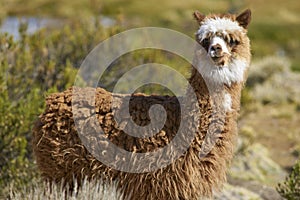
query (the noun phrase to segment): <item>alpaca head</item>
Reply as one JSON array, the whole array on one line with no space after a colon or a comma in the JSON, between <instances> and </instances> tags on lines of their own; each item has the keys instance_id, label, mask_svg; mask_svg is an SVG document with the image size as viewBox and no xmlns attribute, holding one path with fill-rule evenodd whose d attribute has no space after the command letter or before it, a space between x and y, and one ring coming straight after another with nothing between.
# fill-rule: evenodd
<instances>
[{"instance_id":1,"label":"alpaca head","mask_svg":"<svg viewBox=\"0 0 300 200\"><path fill-rule=\"evenodd\" d=\"M243 82L245 77L245 72L249 66L250 58L250 44L247 34L247 28L251 20L251 10L247 10L238 16L230 14L212 15L205 16L198 11L194 12L194 16L200 26L196 34L196 39L202 48L198 49L196 53L198 60L196 67L203 76L211 81L222 84L230 85L237 82Z\"/></svg>"}]
</instances>

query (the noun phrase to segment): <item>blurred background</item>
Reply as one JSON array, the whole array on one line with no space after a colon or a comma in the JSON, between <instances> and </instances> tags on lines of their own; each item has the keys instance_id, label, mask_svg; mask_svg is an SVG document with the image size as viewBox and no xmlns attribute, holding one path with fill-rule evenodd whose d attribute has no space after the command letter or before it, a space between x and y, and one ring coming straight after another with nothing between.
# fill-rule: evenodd
<instances>
[{"instance_id":1,"label":"blurred background","mask_svg":"<svg viewBox=\"0 0 300 200\"><path fill-rule=\"evenodd\" d=\"M13 198L16 193L21 197L26 197L29 188L40 181L31 148L31 129L35 119L43 112L45 97L51 93L64 90L72 85L78 69L85 57L98 43L111 36L127 29L148 26L155 26L173 29L193 37L198 27L192 16L193 10L198 10L205 14L214 13L239 13L247 8L251 8L253 18L249 28L253 57L248 80L242 96L242 108L239 123L240 136L235 156L223 194L216 194L215 199L278 199L282 198L299 199L300 193L300 166L299 161L300 149L300 0L213 0L209 1L191 0L180 1L168 0L154 0L150 1L126 0L0 0L0 194L0 198ZM162 63L174 68L185 76L189 76L189 63L171 53L150 49L133 52L122 56L109 67L99 86L112 90L116 80L132 67L145 63L154 62ZM168 90L155 85L140 88L140 92L168 94Z\"/></svg>"}]
</instances>

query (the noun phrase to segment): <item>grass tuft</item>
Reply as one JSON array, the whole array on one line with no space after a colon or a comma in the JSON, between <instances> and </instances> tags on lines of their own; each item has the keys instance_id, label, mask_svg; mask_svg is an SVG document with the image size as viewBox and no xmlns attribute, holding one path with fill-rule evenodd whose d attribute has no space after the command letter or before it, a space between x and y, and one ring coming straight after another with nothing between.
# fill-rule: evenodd
<instances>
[{"instance_id":1,"label":"grass tuft","mask_svg":"<svg viewBox=\"0 0 300 200\"><path fill-rule=\"evenodd\" d=\"M75 180L75 187L76 189L71 193L67 186L65 189L60 184L40 182L33 183L30 187L24 188L20 191L16 191L13 186L11 186L9 195L8 199L21 200L39 200L43 199L60 200L95 200L93 199L102 200L119 200L122 196L118 193L115 184L109 186L104 184L100 181L95 180L91 181L87 181L86 178L83 182L82 187L78 188Z\"/></svg>"}]
</instances>

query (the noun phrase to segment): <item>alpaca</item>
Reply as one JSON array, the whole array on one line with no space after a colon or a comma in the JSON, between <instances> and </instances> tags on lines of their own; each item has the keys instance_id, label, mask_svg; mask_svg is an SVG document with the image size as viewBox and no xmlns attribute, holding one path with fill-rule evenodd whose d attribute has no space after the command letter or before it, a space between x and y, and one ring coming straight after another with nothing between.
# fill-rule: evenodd
<instances>
[{"instance_id":1,"label":"alpaca","mask_svg":"<svg viewBox=\"0 0 300 200\"><path fill-rule=\"evenodd\" d=\"M205 16L198 11L194 12L194 17L201 26L196 33L196 40L200 45L195 49L194 64L189 82L192 87L185 92L187 97L194 91L196 95L196 102L185 103L186 108L190 107L187 113L179 109L179 101L176 97L166 96L135 94L131 96L111 93L101 88L81 88L73 87L63 92L50 95L46 101L46 110L38 119L33 130L33 148L38 167L45 180L71 185L75 179L79 182L86 177L90 180L95 179L100 179L108 184L115 182L124 199L138 200L143 199L199 199L199 197L211 197L214 191L219 191L226 180L226 171L229 163L233 156L233 149L237 134L237 119L240 106L241 91L245 82L250 61L250 44L247 34L247 28L251 19L251 11L247 10L238 16L231 14L217 14ZM196 123L189 123L183 130L195 132L195 134L186 151L176 159L162 168L141 173L134 173L117 170L100 162L87 150L81 141L91 139L96 141L92 148L97 149L97 145L107 145L96 135L88 135L95 127L88 123L90 119L90 112L96 118L104 132L103 137L107 138L117 146L130 152L140 153L153 152L170 143L175 137L180 125L180 112ZM129 111L134 122L141 126L149 125L150 117L146 111L153 105L159 104L163 106L166 112L166 120L163 128L151 137L141 138L131 136L120 130L120 126L114 119L114 113L112 109L112 99L117 99L116 107L120 107L124 101L129 99ZM75 91L78 98L78 104L73 105L86 108L86 113L82 112L79 122L81 131L88 133L85 139L79 137L74 124L72 109L72 99ZM92 105L84 99L80 100L81 96L88 96L92 93L95 94L95 110L91 112ZM181 137L182 143L187 142L185 137ZM118 162L123 162L121 157ZM209 133L211 137L206 137ZM118 156L117 154L110 157Z\"/></svg>"}]
</instances>

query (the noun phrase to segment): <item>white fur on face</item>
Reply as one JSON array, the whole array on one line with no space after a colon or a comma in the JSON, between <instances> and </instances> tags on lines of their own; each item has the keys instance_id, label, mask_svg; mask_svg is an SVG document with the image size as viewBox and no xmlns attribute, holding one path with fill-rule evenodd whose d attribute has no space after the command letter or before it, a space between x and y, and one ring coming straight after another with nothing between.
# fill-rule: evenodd
<instances>
[{"instance_id":1,"label":"white fur on face","mask_svg":"<svg viewBox=\"0 0 300 200\"><path fill-rule=\"evenodd\" d=\"M206 38L209 33L213 33L214 34L218 32L223 34L226 35L228 31L232 32L233 31L243 31L243 27L239 26L238 22L232 20L228 18L220 18L216 17L218 18L210 18L206 19L202 22L200 27L198 31L197 30L197 34L200 40L201 41Z\"/></svg>"},{"instance_id":2,"label":"white fur on face","mask_svg":"<svg viewBox=\"0 0 300 200\"><path fill-rule=\"evenodd\" d=\"M216 51L212 49L212 47L218 44L221 46L223 54L224 53L230 54L229 50L228 49L225 40L220 37L217 36L215 37L211 40L211 43L209 47L209 51L208 52L211 57L216 57L217 55L216 56Z\"/></svg>"},{"instance_id":3,"label":"white fur on face","mask_svg":"<svg viewBox=\"0 0 300 200\"><path fill-rule=\"evenodd\" d=\"M197 60L197 65L196 65L198 70L206 81L206 80L219 85L224 84L228 85L229 86L234 83L238 83L242 82L244 78L244 74L248 65L247 61L243 59L234 59L224 66L217 66L208 56L205 50L201 49L196 52Z\"/></svg>"}]
</instances>

